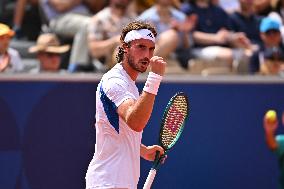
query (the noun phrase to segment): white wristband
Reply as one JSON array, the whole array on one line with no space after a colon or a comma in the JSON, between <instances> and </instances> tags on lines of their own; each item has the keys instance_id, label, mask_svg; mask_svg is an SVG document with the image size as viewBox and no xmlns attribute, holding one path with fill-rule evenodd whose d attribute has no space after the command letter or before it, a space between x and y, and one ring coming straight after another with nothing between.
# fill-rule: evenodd
<instances>
[{"instance_id":1,"label":"white wristband","mask_svg":"<svg viewBox=\"0 0 284 189\"><path fill-rule=\"evenodd\" d=\"M162 76L157 74L153 72L149 72L149 74L147 78L146 82L144 86L143 91L156 95L157 95L157 94L159 87L161 81L163 77Z\"/></svg>"}]
</instances>

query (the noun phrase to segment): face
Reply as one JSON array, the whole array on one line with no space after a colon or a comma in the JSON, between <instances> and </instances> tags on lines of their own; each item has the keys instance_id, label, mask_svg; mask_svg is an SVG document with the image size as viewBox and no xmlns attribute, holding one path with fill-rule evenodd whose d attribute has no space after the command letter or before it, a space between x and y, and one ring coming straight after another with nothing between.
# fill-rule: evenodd
<instances>
[{"instance_id":1,"label":"face","mask_svg":"<svg viewBox=\"0 0 284 189\"><path fill-rule=\"evenodd\" d=\"M159 0L157 1L159 5L165 6L169 6L173 5L173 0Z\"/></svg>"},{"instance_id":2,"label":"face","mask_svg":"<svg viewBox=\"0 0 284 189\"><path fill-rule=\"evenodd\" d=\"M240 6L242 10L249 11L247 10L253 11L254 4L254 0L239 0Z\"/></svg>"},{"instance_id":3,"label":"face","mask_svg":"<svg viewBox=\"0 0 284 189\"><path fill-rule=\"evenodd\" d=\"M60 60L61 62L60 56L59 54L51 53L42 52L38 53L38 58L40 62L41 66L41 70L46 71L58 71L60 67Z\"/></svg>"},{"instance_id":4,"label":"face","mask_svg":"<svg viewBox=\"0 0 284 189\"><path fill-rule=\"evenodd\" d=\"M9 46L9 45L11 38L9 35L3 35L1 36L0 37L0 54L2 54L6 52Z\"/></svg>"},{"instance_id":5,"label":"face","mask_svg":"<svg viewBox=\"0 0 284 189\"><path fill-rule=\"evenodd\" d=\"M134 70L138 72L142 73L146 71L154 52L155 46L154 42L144 39L137 39L139 40L135 40L130 43L130 47L126 47L125 49L125 53L124 57L127 61L130 67Z\"/></svg>"},{"instance_id":6,"label":"face","mask_svg":"<svg viewBox=\"0 0 284 189\"><path fill-rule=\"evenodd\" d=\"M280 31L276 30L270 30L264 33L261 33L261 37L265 45L270 46L278 46L281 42L282 38L281 40L281 36Z\"/></svg>"}]
</instances>

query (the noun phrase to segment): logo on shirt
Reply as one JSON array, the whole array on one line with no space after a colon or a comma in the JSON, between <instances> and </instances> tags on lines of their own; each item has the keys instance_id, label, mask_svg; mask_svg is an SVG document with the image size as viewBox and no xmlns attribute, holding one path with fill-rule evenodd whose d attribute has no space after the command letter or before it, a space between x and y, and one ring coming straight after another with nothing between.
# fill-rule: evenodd
<instances>
[{"instance_id":1,"label":"logo on shirt","mask_svg":"<svg viewBox=\"0 0 284 189\"><path fill-rule=\"evenodd\" d=\"M149 83L146 83L146 87L149 88L150 87Z\"/></svg>"}]
</instances>

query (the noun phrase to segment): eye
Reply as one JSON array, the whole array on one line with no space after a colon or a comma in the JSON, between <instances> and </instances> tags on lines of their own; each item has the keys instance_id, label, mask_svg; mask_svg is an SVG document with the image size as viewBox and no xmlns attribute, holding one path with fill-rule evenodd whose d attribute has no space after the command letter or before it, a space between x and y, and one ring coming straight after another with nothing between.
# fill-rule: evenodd
<instances>
[{"instance_id":1,"label":"eye","mask_svg":"<svg viewBox=\"0 0 284 189\"><path fill-rule=\"evenodd\" d=\"M147 47L141 44L137 46L139 47L137 48L141 49L145 49Z\"/></svg>"}]
</instances>

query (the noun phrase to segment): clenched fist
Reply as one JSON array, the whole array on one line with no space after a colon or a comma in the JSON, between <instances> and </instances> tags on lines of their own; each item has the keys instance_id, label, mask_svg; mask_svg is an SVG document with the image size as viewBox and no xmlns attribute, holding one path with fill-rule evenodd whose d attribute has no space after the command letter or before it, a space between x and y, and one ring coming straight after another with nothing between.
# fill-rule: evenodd
<instances>
[{"instance_id":1,"label":"clenched fist","mask_svg":"<svg viewBox=\"0 0 284 189\"><path fill-rule=\"evenodd\" d=\"M163 76L165 72L165 69L167 64L163 58L158 56L153 56L150 60L150 71L151 71L159 75Z\"/></svg>"}]
</instances>

